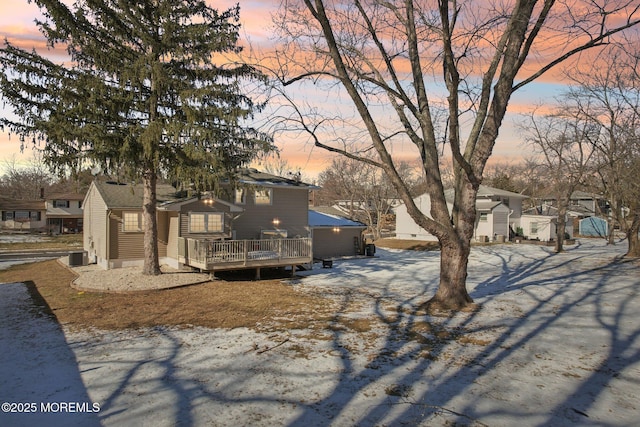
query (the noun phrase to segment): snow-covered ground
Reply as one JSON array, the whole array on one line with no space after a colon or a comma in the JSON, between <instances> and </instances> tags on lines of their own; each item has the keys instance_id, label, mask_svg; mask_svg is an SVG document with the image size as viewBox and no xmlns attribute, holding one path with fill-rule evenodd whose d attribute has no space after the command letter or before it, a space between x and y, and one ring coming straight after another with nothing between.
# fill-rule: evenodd
<instances>
[{"instance_id":1,"label":"snow-covered ground","mask_svg":"<svg viewBox=\"0 0 640 427\"><path fill-rule=\"evenodd\" d=\"M0 243L26 243L41 242L45 241L50 240L48 236L44 236L36 234L26 233L0 233Z\"/></svg>"},{"instance_id":2,"label":"snow-covered ground","mask_svg":"<svg viewBox=\"0 0 640 427\"><path fill-rule=\"evenodd\" d=\"M441 425L536 426L581 425L616 426L638 425L640 418L640 264L619 259L627 244L609 247L599 240L581 240L564 254L553 254L551 248L526 245L483 246L472 249L468 285L472 297L483 307L477 312L445 317L416 316L411 310L433 293L438 281L439 253L378 249L376 258L334 262L334 269L316 269L291 285L318 290L339 300L346 309L335 316L350 319L378 319L375 329L354 331L346 320L327 331L292 331L267 334L246 329L166 328L162 327L122 332L93 331L75 332L62 328L35 308L25 284L0 284L0 402L36 403L39 410L32 414L0 413L0 425L38 425L261 426L294 425L306 426ZM75 411L50 412L64 402L76 402Z\"/></svg>"}]
</instances>

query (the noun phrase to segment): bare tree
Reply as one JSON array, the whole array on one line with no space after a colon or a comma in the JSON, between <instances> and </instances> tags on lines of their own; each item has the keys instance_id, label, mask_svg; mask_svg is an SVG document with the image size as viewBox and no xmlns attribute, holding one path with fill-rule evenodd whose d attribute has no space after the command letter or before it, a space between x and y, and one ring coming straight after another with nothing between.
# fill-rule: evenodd
<instances>
[{"instance_id":1,"label":"bare tree","mask_svg":"<svg viewBox=\"0 0 640 427\"><path fill-rule=\"evenodd\" d=\"M388 181L380 169L371 165L350 158L338 158L333 160L331 166L324 170L319 177L319 184L322 188L317 195L317 201L322 204L333 205L338 203L348 216L367 225L374 239L379 239L384 229L393 225L392 207L399 198L397 191ZM415 172L408 164L400 162L398 170L406 183L413 188L417 188L420 181Z\"/></svg>"},{"instance_id":2,"label":"bare tree","mask_svg":"<svg viewBox=\"0 0 640 427\"><path fill-rule=\"evenodd\" d=\"M260 164L261 169L268 173L273 175L310 183L316 180L303 172L302 168L296 166L289 163L289 161L277 155L265 158Z\"/></svg>"},{"instance_id":3,"label":"bare tree","mask_svg":"<svg viewBox=\"0 0 640 427\"><path fill-rule=\"evenodd\" d=\"M53 177L49 172L41 156L38 152L34 152L32 158L26 166L20 166L17 162L15 156L4 162L4 173L0 178L0 195L7 197L22 200L35 200L41 198L41 192L47 189L53 182Z\"/></svg>"},{"instance_id":4,"label":"bare tree","mask_svg":"<svg viewBox=\"0 0 640 427\"><path fill-rule=\"evenodd\" d=\"M473 302L466 289L468 259L476 216L475 201L477 192L513 93L579 53L611 43L616 37L639 23L637 1L577 1L579 5L553 1L525 0L506 2L383 0L359 1L283 0L276 23L282 34L277 54L269 63L282 84L278 89L292 108L286 125L306 131L316 146L382 169L398 193L416 223L439 239L441 252L439 289L424 308L461 309ZM425 214L418 209L393 157L393 148L401 144L411 147L422 168L431 202L431 211ZM443 155L452 158L455 194L451 214L446 203L441 164ZM299 94L311 88L333 100L330 111L318 111L299 98ZM544 45L551 42L558 48L552 52ZM572 13L578 5L580 15ZM535 60L527 61L534 53Z\"/></svg>"},{"instance_id":5,"label":"bare tree","mask_svg":"<svg viewBox=\"0 0 640 427\"><path fill-rule=\"evenodd\" d=\"M538 120L533 114L531 118L530 134L528 141L534 152L540 154L539 172L545 175L548 179L556 200L557 216L557 223L555 247L555 252L562 252L565 237L567 213L572 194L583 184L590 170L594 148L594 142L597 138L599 129L590 122L585 122L557 113Z\"/></svg>"},{"instance_id":6,"label":"bare tree","mask_svg":"<svg viewBox=\"0 0 640 427\"><path fill-rule=\"evenodd\" d=\"M638 239L638 233L640 226L640 185L638 179L640 169L640 53L630 54L621 50L615 50L607 59L607 66L593 66L588 71L576 73L573 77L576 86L565 95L576 116L589 121L600 130L599 137L594 143L598 162L596 188L606 195L611 207L610 213L612 222L616 222L625 233L629 244L628 256L640 257L640 243ZM613 243L613 224L610 224L610 242Z\"/></svg>"}]
</instances>

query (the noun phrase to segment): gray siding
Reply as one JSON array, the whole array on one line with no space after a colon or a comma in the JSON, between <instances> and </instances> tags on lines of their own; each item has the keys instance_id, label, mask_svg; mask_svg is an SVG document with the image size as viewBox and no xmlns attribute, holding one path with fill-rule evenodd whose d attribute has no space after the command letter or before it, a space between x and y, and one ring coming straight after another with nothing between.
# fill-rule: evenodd
<instances>
[{"instance_id":1,"label":"gray siding","mask_svg":"<svg viewBox=\"0 0 640 427\"><path fill-rule=\"evenodd\" d=\"M227 238L231 237L231 233L233 218L230 212L230 207L220 203L206 204L202 199L188 204L182 205L180 213L180 226L179 237L194 238L217 239ZM224 231L221 233L190 233L189 228L189 212L203 212L224 213Z\"/></svg>"},{"instance_id":2,"label":"gray siding","mask_svg":"<svg viewBox=\"0 0 640 427\"><path fill-rule=\"evenodd\" d=\"M259 239L263 230L272 230L276 229L287 230L288 237L300 236L305 237L309 236L308 225L308 189L272 188L272 205L255 205L253 189L248 190L245 205L240 205L246 211L236 219L233 224L236 239ZM276 219L280 222L277 226L273 224Z\"/></svg>"},{"instance_id":3,"label":"gray siding","mask_svg":"<svg viewBox=\"0 0 640 427\"><path fill-rule=\"evenodd\" d=\"M313 257L317 259L322 259L347 256L352 256L356 255L355 244L354 239L360 242L361 236L363 229L359 229L341 228L339 232L335 232L330 228L314 228L313 233Z\"/></svg>"}]
</instances>

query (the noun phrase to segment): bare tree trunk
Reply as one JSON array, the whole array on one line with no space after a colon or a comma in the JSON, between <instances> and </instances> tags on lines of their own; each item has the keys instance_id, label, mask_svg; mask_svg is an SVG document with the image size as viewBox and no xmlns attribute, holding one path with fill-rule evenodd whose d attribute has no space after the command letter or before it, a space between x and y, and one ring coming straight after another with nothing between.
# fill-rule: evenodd
<instances>
[{"instance_id":1,"label":"bare tree trunk","mask_svg":"<svg viewBox=\"0 0 640 427\"><path fill-rule=\"evenodd\" d=\"M608 218L607 221L608 227L606 239L607 239L607 245L615 245L615 241L614 234L615 236L614 230L615 226L615 222L612 218Z\"/></svg>"},{"instance_id":2,"label":"bare tree trunk","mask_svg":"<svg viewBox=\"0 0 640 427\"><path fill-rule=\"evenodd\" d=\"M638 234L640 230L640 214L636 214L634 220L631 225L627 228L626 232L626 236L628 243L628 250L625 256L628 257L640 258L640 240Z\"/></svg>"},{"instance_id":3,"label":"bare tree trunk","mask_svg":"<svg viewBox=\"0 0 640 427\"><path fill-rule=\"evenodd\" d=\"M144 241L144 259L143 274L148 275L157 275L161 274L159 264L159 260L157 242L156 191L157 177L155 171L152 167L146 167L143 176L143 219Z\"/></svg>"},{"instance_id":4,"label":"bare tree trunk","mask_svg":"<svg viewBox=\"0 0 640 427\"><path fill-rule=\"evenodd\" d=\"M564 238L566 231L566 208L563 202L561 202L558 210L556 235L555 250L556 254L564 251Z\"/></svg>"},{"instance_id":5,"label":"bare tree trunk","mask_svg":"<svg viewBox=\"0 0 640 427\"><path fill-rule=\"evenodd\" d=\"M474 302L466 290L466 284L468 261L470 250L470 243L464 239L459 239L455 241L449 240L441 240L440 247L441 251L440 268L440 278L438 290L434 296L422 306L428 311L437 310L459 310Z\"/></svg>"}]
</instances>

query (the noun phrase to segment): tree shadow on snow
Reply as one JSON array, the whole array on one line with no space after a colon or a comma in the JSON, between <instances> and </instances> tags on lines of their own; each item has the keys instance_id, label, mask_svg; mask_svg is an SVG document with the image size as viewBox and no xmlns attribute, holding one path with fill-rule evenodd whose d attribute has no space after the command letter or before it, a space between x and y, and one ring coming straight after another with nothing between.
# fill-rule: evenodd
<instances>
[{"instance_id":1,"label":"tree shadow on snow","mask_svg":"<svg viewBox=\"0 0 640 427\"><path fill-rule=\"evenodd\" d=\"M0 413L0 426L32 426L41 425L56 426L67 425L100 426L98 402L92 402L83 383L75 356L66 339L63 331L49 306L39 293L33 282L0 284L0 370L0 400L3 404L3 409Z\"/></svg>"},{"instance_id":2,"label":"tree shadow on snow","mask_svg":"<svg viewBox=\"0 0 640 427\"><path fill-rule=\"evenodd\" d=\"M411 269L413 262L426 256L437 262L438 254L424 253L346 262L332 271L314 271L330 283L363 281L362 294L345 289L328 331L332 367L315 365L324 355L303 356L290 366L287 362L299 344L304 347L306 335L290 338L274 332L271 348L243 348L239 343L246 332L213 330L185 346L179 331L161 327L145 331L139 343L152 336L155 340L137 346L126 333L109 344L114 348L133 346L123 357L87 363L99 370L115 364L128 367L112 377L103 397L103 421L114 424L134 420L162 420L174 425L273 425L286 418L292 426L358 425L482 425L509 424L515 420L522 425L560 425L572 423L606 425L608 421L593 415L595 403L606 399L613 382L639 380L629 377L629 367L640 362L640 325L634 321L640 298L638 278L632 283L619 277L637 277L637 266L610 256L597 256L576 246L569 254L554 254L549 251L519 253L494 247L483 247L475 253L469 277L471 295L482 307L480 311L441 317L428 316L415 309L436 288L438 277ZM542 383L547 375L559 376L565 388L536 389L535 385L527 384L524 393L537 392L542 401L523 406L512 404L507 392L491 400L499 387L514 388L506 373L513 371L515 382L538 375ZM382 325L381 334L350 328L353 305L364 300L372 305L376 324ZM579 373L558 371L549 365L549 372L528 373L530 362L548 358L551 365L557 357L574 357ZM398 291L398 281L419 283L421 287L411 295ZM578 333L590 337L572 353L563 353ZM148 396L146 405L130 406L126 395ZM374 286L370 282L374 274L405 269L402 274L382 276ZM193 351L197 346L218 347L205 355ZM318 382L331 384L312 393Z\"/></svg>"},{"instance_id":3,"label":"tree shadow on snow","mask_svg":"<svg viewBox=\"0 0 640 427\"><path fill-rule=\"evenodd\" d=\"M473 286L472 297L484 307L478 313L460 313L446 318L434 318L406 309L410 305L417 306L413 300L401 301L392 315L387 308L377 304L377 317L388 325L387 332L374 355L363 369L354 366L355 354L349 349L347 333L336 328L333 338L334 350L341 355L342 369L331 394L310 406L290 425L327 425L331 423L354 425L479 425L508 424L516 420L523 425L555 426L569 423L608 425L607 418L589 416L599 401L615 401L628 411L622 422L631 420L635 404L633 395L610 397L612 384L617 381L617 390L624 389L623 381L638 385L638 377L631 374L640 361L640 325L634 321L640 299L637 266L610 255L592 257L577 246L568 254L546 254L528 257L519 254L483 248L482 258L492 258L485 267L494 273ZM527 357L532 359L574 357L569 372L561 372L561 367L550 373L565 381L562 388L539 391L536 401L525 407L509 404L509 395L495 404L481 396L492 393L492 387L511 387L506 377L496 381L492 369L528 370ZM521 310L489 317L482 311L499 309L501 300L511 301L516 309L519 301L526 301ZM584 343L565 355L563 345L576 334L584 336ZM490 342L465 341L465 337L497 331ZM362 393L377 390L377 396L362 412ZM520 374L534 382L536 374L544 384L545 371ZM459 352L461 346L479 346L480 350L469 353ZM430 368L437 363L446 365L434 378ZM618 280L621 276L635 278L635 283ZM345 299L343 316L349 305ZM571 324L572 319L578 319L579 324ZM525 393L536 385L529 384Z\"/></svg>"}]
</instances>

